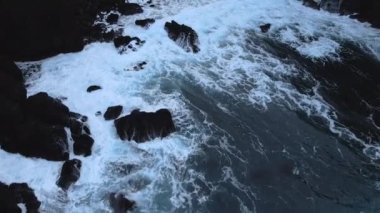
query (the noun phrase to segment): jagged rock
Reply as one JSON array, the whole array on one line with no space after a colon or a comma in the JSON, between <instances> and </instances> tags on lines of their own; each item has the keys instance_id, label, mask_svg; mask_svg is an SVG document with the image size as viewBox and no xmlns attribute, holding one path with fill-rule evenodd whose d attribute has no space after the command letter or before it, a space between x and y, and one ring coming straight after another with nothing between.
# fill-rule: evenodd
<instances>
[{"instance_id":1,"label":"jagged rock","mask_svg":"<svg viewBox=\"0 0 380 213\"><path fill-rule=\"evenodd\" d=\"M106 21L110 24L116 24L118 22L119 16L119 15L115 13L111 13L111 15L110 13L106 19Z\"/></svg>"},{"instance_id":2,"label":"jagged rock","mask_svg":"<svg viewBox=\"0 0 380 213\"><path fill-rule=\"evenodd\" d=\"M89 93L94 91L102 89L102 87L96 85L92 85L87 88L87 92L89 92Z\"/></svg>"},{"instance_id":3,"label":"jagged rock","mask_svg":"<svg viewBox=\"0 0 380 213\"><path fill-rule=\"evenodd\" d=\"M33 189L32 189L25 183L13 183L9 186L6 185L0 182L0 212L9 213L21 213L21 209L19 208L17 204L23 203L26 207L27 211L32 213L37 212L41 204L41 203L37 198L34 193Z\"/></svg>"},{"instance_id":4,"label":"jagged rock","mask_svg":"<svg viewBox=\"0 0 380 213\"><path fill-rule=\"evenodd\" d=\"M140 39L136 37L124 36L119 36L114 39L114 44L116 48L124 47L130 44L132 41L141 42L141 40Z\"/></svg>"},{"instance_id":5,"label":"jagged rock","mask_svg":"<svg viewBox=\"0 0 380 213\"><path fill-rule=\"evenodd\" d=\"M136 20L135 23L136 25L146 28L148 27L155 22L155 20L151 18L147 18L149 19Z\"/></svg>"},{"instance_id":6,"label":"jagged rock","mask_svg":"<svg viewBox=\"0 0 380 213\"><path fill-rule=\"evenodd\" d=\"M119 136L122 140L134 140L137 142L144 142L157 137L161 137L162 138L167 136L171 133L175 131L175 128L170 111L166 109L161 109L155 112L141 112L137 110L132 111L131 114L118 119L114 122L117 132Z\"/></svg>"},{"instance_id":7,"label":"jagged rock","mask_svg":"<svg viewBox=\"0 0 380 213\"><path fill-rule=\"evenodd\" d=\"M124 3L126 4L119 5L118 10L122 15L132 15L136 14L143 13L143 10L141 6L135 3Z\"/></svg>"},{"instance_id":8,"label":"jagged rock","mask_svg":"<svg viewBox=\"0 0 380 213\"><path fill-rule=\"evenodd\" d=\"M134 72L135 71L139 71L143 69L144 69L144 67L147 63L144 61L137 64L137 65L133 67Z\"/></svg>"},{"instance_id":9,"label":"jagged rock","mask_svg":"<svg viewBox=\"0 0 380 213\"><path fill-rule=\"evenodd\" d=\"M63 165L61 171L60 176L57 182L57 185L64 190L70 189L69 188L70 186L79 180L80 177L81 161L77 159L73 159L71 160L67 160Z\"/></svg>"},{"instance_id":10,"label":"jagged rock","mask_svg":"<svg viewBox=\"0 0 380 213\"><path fill-rule=\"evenodd\" d=\"M354 0L345 0L341 2L340 7L339 9L341 14L350 15L351 15L352 18L356 18L360 21L365 21L371 23L373 27L375 27L380 28L380 1L376 0L360 0L362 1Z\"/></svg>"},{"instance_id":11,"label":"jagged rock","mask_svg":"<svg viewBox=\"0 0 380 213\"><path fill-rule=\"evenodd\" d=\"M86 157L91 155L92 151L92 147L94 143L94 141L92 137L86 134L82 134L79 136L73 136L74 143L73 147L75 156L76 155L82 155Z\"/></svg>"},{"instance_id":12,"label":"jagged rock","mask_svg":"<svg viewBox=\"0 0 380 213\"><path fill-rule=\"evenodd\" d=\"M199 42L197 33L191 28L185 25L181 25L174 21L170 21L172 22L166 22L165 25L165 30L167 31L169 38L176 42L179 46L185 49L185 51L189 52L191 51L195 53L199 52L200 50L198 46L199 46Z\"/></svg>"},{"instance_id":13,"label":"jagged rock","mask_svg":"<svg viewBox=\"0 0 380 213\"><path fill-rule=\"evenodd\" d=\"M46 92L41 92L36 94L29 97L28 98L25 105L26 111L29 116L42 121L50 124L57 125L67 126L69 121L70 113L69 108L63 104L57 99L50 97Z\"/></svg>"},{"instance_id":14,"label":"jagged rock","mask_svg":"<svg viewBox=\"0 0 380 213\"><path fill-rule=\"evenodd\" d=\"M123 108L121 105L117 105L117 106L108 107L105 113L104 114L104 119L107 120L113 120L119 117L122 112Z\"/></svg>"},{"instance_id":15,"label":"jagged rock","mask_svg":"<svg viewBox=\"0 0 380 213\"><path fill-rule=\"evenodd\" d=\"M114 213L125 213L129 210L131 210L134 208L135 204L135 202L128 199L124 197L125 196L121 194L111 193L110 196L110 200L109 198L110 205Z\"/></svg>"},{"instance_id":16,"label":"jagged rock","mask_svg":"<svg viewBox=\"0 0 380 213\"><path fill-rule=\"evenodd\" d=\"M269 24L260 25L261 32L265 33L268 32L271 26L271 24L267 23Z\"/></svg>"}]
</instances>

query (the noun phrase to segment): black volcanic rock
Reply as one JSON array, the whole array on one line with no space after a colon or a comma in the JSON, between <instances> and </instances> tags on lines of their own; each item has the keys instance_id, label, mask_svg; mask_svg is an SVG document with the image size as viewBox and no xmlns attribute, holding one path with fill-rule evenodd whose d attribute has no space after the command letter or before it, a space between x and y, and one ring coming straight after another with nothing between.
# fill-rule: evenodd
<instances>
[{"instance_id":1,"label":"black volcanic rock","mask_svg":"<svg viewBox=\"0 0 380 213\"><path fill-rule=\"evenodd\" d=\"M64 190L70 189L69 188L70 186L79 180L80 177L81 161L77 159L73 159L71 160L67 160L63 165L61 171L60 176L57 182L57 185Z\"/></svg>"},{"instance_id":2,"label":"black volcanic rock","mask_svg":"<svg viewBox=\"0 0 380 213\"><path fill-rule=\"evenodd\" d=\"M136 14L143 13L143 10L141 6L135 3L124 3L126 4L119 5L118 10L122 15L132 15Z\"/></svg>"},{"instance_id":3,"label":"black volcanic rock","mask_svg":"<svg viewBox=\"0 0 380 213\"><path fill-rule=\"evenodd\" d=\"M94 91L102 89L103 88L97 85L92 85L87 88L87 92L89 92L89 93Z\"/></svg>"},{"instance_id":4,"label":"black volcanic rock","mask_svg":"<svg viewBox=\"0 0 380 213\"><path fill-rule=\"evenodd\" d=\"M136 25L147 28L148 27L155 22L155 20L151 18L146 18L148 19L136 20L135 23Z\"/></svg>"},{"instance_id":5,"label":"black volcanic rock","mask_svg":"<svg viewBox=\"0 0 380 213\"><path fill-rule=\"evenodd\" d=\"M36 60L62 53L73 52L82 50L85 44L83 39L94 20L97 12L91 9L97 8L93 1L85 0L38 0L34 1L24 0L4 0L0 2L0 19L3 20L0 24L1 31L0 32L0 54L4 54L9 56L15 60Z\"/></svg>"},{"instance_id":6,"label":"black volcanic rock","mask_svg":"<svg viewBox=\"0 0 380 213\"><path fill-rule=\"evenodd\" d=\"M108 107L105 113L104 114L104 119L107 120L112 120L118 118L122 112L123 108L121 105L117 105L117 106Z\"/></svg>"},{"instance_id":7,"label":"black volcanic rock","mask_svg":"<svg viewBox=\"0 0 380 213\"><path fill-rule=\"evenodd\" d=\"M376 0L360 0L362 1L354 0L343 0L340 6L340 13L346 15L351 15L352 18L356 18L360 21L365 21L371 23L373 27L375 27L380 28L380 1Z\"/></svg>"},{"instance_id":8,"label":"black volcanic rock","mask_svg":"<svg viewBox=\"0 0 380 213\"><path fill-rule=\"evenodd\" d=\"M119 15L115 13L111 13L111 15L110 13L106 19L106 21L110 24L116 24L118 22L119 16Z\"/></svg>"},{"instance_id":9,"label":"black volcanic rock","mask_svg":"<svg viewBox=\"0 0 380 213\"><path fill-rule=\"evenodd\" d=\"M50 97L46 92L41 92L36 94L29 97L28 98L25 105L28 115L50 124L57 124L67 126L68 122L68 118L70 117L70 112L68 107L63 104L57 99Z\"/></svg>"},{"instance_id":10,"label":"black volcanic rock","mask_svg":"<svg viewBox=\"0 0 380 213\"><path fill-rule=\"evenodd\" d=\"M190 27L185 25L181 25L174 21L170 21L172 22L166 22L165 25L165 30L167 31L169 38L176 42L177 44L188 52L192 51L192 52L196 53L200 51L199 47L199 42L197 33L191 28Z\"/></svg>"},{"instance_id":11,"label":"black volcanic rock","mask_svg":"<svg viewBox=\"0 0 380 213\"><path fill-rule=\"evenodd\" d=\"M261 32L265 33L268 32L271 26L271 24L267 23L269 24L260 25Z\"/></svg>"},{"instance_id":12,"label":"black volcanic rock","mask_svg":"<svg viewBox=\"0 0 380 213\"><path fill-rule=\"evenodd\" d=\"M128 45L133 41L139 42L141 41L140 39L136 37L124 36L119 36L114 39L114 46L117 48L124 47Z\"/></svg>"},{"instance_id":13,"label":"black volcanic rock","mask_svg":"<svg viewBox=\"0 0 380 213\"><path fill-rule=\"evenodd\" d=\"M128 211L133 209L135 205L135 202L128 199L123 195L121 194L111 193L110 196L110 200L109 198L110 205L114 213L124 213Z\"/></svg>"},{"instance_id":14,"label":"black volcanic rock","mask_svg":"<svg viewBox=\"0 0 380 213\"><path fill-rule=\"evenodd\" d=\"M25 204L27 211L33 213L38 212L41 202L37 198L34 193L33 189L32 189L25 183L13 183L8 186L0 182L0 212L9 213L21 213L21 209L16 205L21 203Z\"/></svg>"},{"instance_id":15,"label":"black volcanic rock","mask_svg":"<svg viewBox=\"0 0 380 213\"><path fill-rule=\"evenodd\" d=\"M119 137L123 140L134 140L137 142L144 142L157 137L161 137L162 138L167 136L171 133L175 131L175 128L170 111L166 109L161 109L155 112L141 112L137 110L132 111L130 115L125 116L114 121L115 126Z\"/></svg>"},{"instance_id":16,"label":"black volcanic rock","mask_svg":"<svg viewBox=\"0 0 380 213\"><path fill-rule=\"evenodd\" d=\"M87 134L82 134L78 136L73 136L74 143L73 148L75 156L76 155L82 155L86 157L91 155L92 151L92 147L94 143L94 141L92 137Z\"/></svg>"},{"instance_id":17,"label":"black volcanic rock","mask_svg":"<svg viewBox=\"0 0 380 213\"><path fill-rule=\"evenodd\" d=\"M1 148L8 152L15 153L19 153L27 157L36 157L45 159L53 161L61 161L69 159L69 152L66 132L63 126L58 126L46 124L39 121L28 121L14 127L15 129L9 134L11 138L10 140L3 143Z\"/></svg>"}]
</instances>

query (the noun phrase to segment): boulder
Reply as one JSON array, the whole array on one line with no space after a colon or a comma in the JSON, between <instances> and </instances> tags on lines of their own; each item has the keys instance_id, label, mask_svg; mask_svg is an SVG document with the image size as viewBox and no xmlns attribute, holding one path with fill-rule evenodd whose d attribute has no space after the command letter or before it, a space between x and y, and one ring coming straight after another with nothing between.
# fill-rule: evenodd
<instances>
[{"instance_id":1,"label":"boulder","mask_svg":"<svg viewBox=\"0 0 380 213\"><path fill-rule=\"evenodd\" d=\"M67 126L69 121L70 113L69 108L60 102L60 100L50 97L46 92L41 92L36 94L29 97L26 102L25 109L28 116L40 120L49 124Z\"/></svg>"},{"instance_id":2,"label":"boulder","mask_svg":"<svg viewBox=\"0 0 380 213\"><path fill-rule=\"evenodd\" d=\"M166 22L165 25L165 30L167 31L169 38L176 42L177 44L188 52L192 51L192 52L196 53L200 51L199 47L199 42L197 33L191 28L190 27L185 25L181 25L174 21L170 21L172 22Z\"/></svg>"},{"instance_id":3,"label":"boulder","mask_svg":"<svg viewBox=\"0 0 380 213\"><path fill-rule=\"evenodd\" d=\"M136 37L124 36L119 36L114 39L114 46L117 48L128 46L132 41L136 41L138 43L142 42L141 41L140 39Z\"/></svg>"},{"instance_id":4,"label":"boulder","mask_svg":"<svg viewBox=\"0 0 380 213\"><path fill-rule=\"evenodd\" d=\"M125 16L132 15L142 13L143 13L143 10L141 6L135 3L125 3L118 6L118 11L123 15L127 15Z\"/></svg>"},{"instance_id":5,"label":"boulder","mask_svg":"<svg viewBox=\"0 0 380 213\"><path fill-rule=\"evenodd\" d=\"M94 91L102 89L103 88L97 85L92 85L87 88L87 92L90 93Z\"/></svg>"},{"instance_id":6,"label":"boulder","mask_svg":"<svg viewBox=\"0 0 380 213\"><path fill-rule=\"evenodd\" d=\"M110 205L114 213L125 213L130 210L134 210L133 209L135 205L135 202L128 199L123 195L121 194L111 193L110 196L110 200L109 198Z\"/></svg>"},{"instance_id":7,"label":"boulder","mask_svg":"<svg viewBox=\"0 0 380 213\"><path fill-rule=\"evenodd\" d=\"M267 23L269 24L266 24L260 25L261 32L265 33L268 32L271 26L271 24Z\"/></svg>"},{"instance_id":8,"label":"boulder","mask_svg":"<svg viewBox=\"0 0 380 213\"><path fill-rule=\"evenodd\" d=\"M63 165L61 171L60 176L57 182L57 185L64 190L68 190L71 185L78 181L80 177L81 161L77 159L73 159L71 160L67 160Z\"/></svg>"},{"instance_id":9,"label":"boulder","mask_svg":"<svg viewBox=\"0 0 380 213\"><path fill-rule=\"evenodd\" d=\"M5 185L5 184L0 182L0 212L8 213L20 213L23 211L17 205L22 203L26 205L27 212L38 212L39 206L40 208L41 202L37 198L34 193L33 189L32 189L25 183L13 183L9 186Z\"/></svg>"},{"instance_id":10,"label":"boulder","mask_svg":"<svg viewBox=\"0 0 380 213\"><path fill-rule=\"evenodd\" d=\"M118 22L119 16L119 15L115 13L112 13L108 15L106 19L106 22L110 24L116 24Z\"/></svg>"},{"instance_id":11,"label":"boulder","mask_svg":"<svg viewBox=\"0 0 380 213\"><path fill-rule=\"evenodd\" d=\"M166 109L161 109L155 112L142 112L137 110L132 111L130 115L125 116L114 121L115 126L119 137L123 140L133 140L137 142L144 142L157 137L161 137L162 138L167 136L171 133L175 131L175 128L170 111Z\"/></svg>"},{"instance_id":12,"label":"boulder","mask_svg":"<svg viewBox=\"0 0 380 213\"><path fill-rule=\"evenodd\" d=\"M151 18L146 18L148 19L137 20L136 19L135 24L142 27L147 28L152 24L156 21L155 20Z\"/></svg>"},{"instance_id":13,"label":"boulder","mask_svg":"<svg viewBox=\"0 0 380 213\"><path fill-rule=\"evenodd\" d=\"M122 112L123 108L121 105L116 105L118 106L112 106L107 108L106 112L104 114L104 119L107 120L113 120L119 117Z\"/></svg>"},{"instance_id":14,"label":"boulder","mask_svg":"<svg viewBox=\"0 0 380 213\"><path fill-rule=\"evenodd\" d=\"M94 141L92 137L86 134L82 134L79 136L73 136L74 143L73 148L75 156L76 155L82 155L86 157L91 155L92 153L92 147L94 143Z\"/></svg>"}]
</instances>

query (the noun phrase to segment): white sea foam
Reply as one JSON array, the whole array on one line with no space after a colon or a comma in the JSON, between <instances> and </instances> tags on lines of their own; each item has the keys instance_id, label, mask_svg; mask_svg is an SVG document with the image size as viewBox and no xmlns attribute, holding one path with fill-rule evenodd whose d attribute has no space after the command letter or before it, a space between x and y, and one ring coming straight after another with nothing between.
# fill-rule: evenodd
<instances>
[{"instance_id":1,"label":"white sea foam","mask_svg":"<svg viewBox=\"0 0 380 213\"><path fill-rule=\"evenodd\" d=\"M76 157L84 161L80 180L68 191L67 196L55 186L62 163L26 158L16 154L10 154L0 150L0 180L7 183L16 182L27 182L35 190L37 195L43 202L42 211L47 212L57 211L80 212L109 211L106 196L111 192L122 192L139 204L138 210L144 212L156 212L171 211L184 205L189 206L190 196L183 187L181 183L190 183L196 177L202 179L202 174L185 168L187 158L196 151L199 144L207 141L208 135L203 132L207 124L194 119L186 101L177 89L168 87L168 82L176 82L176 76L181 76L190 83L199 85L208 91L227 94L239 101L250 103L254 106L265 109L268 103L278 100L286 103L293 108L303 109L307 114L325 117L329 122L330 129L339 133L343 130L336 128L332 107L327 105L319 95L309 96L300 93L290 83L283 80L285 76L297 75L297 69L286 64L261 48L260 44L248 44L250 33L257 37L275 39L296 49L300 54L316 59L327 58L339 58L340 40L348 40L356 42L380 58L380 42L375 42L380 36L380 32L349 18L318 11L303 7L299 1L283 0L196 1L176 0L178 1L162 1L154 8L145 7L145 13L134 16L122 17L119 23L125 34L137 36L147 42L136 51L121 54L109 43L94 43L87 46L82 52L59 55L42 61L38 77L32 75L28 80L28 96L40 91L45 91L55 97L68 97L64 102L71 110L88 116L92 134L95 139L92 157ZM107 122L101 117L94 116L96 111L104 112L107 107L118 104L123 105L125 114L136 108L146 111L154 111L163 107L171 110L177 125L181 127L180 131L162 140L158 139L144 144L137 144L133 142L122 142L117 136L112 122ZM164 23L171 20L191 26L199 35L201 51L197 54L187 53L168 38L164 28ZM139 18L157 18L156 22L147 30L133 25L134 20ZM254 196L234 178L231 170L225 167L225 177L250 197ZM147 66L143 71L135 72L126 71L142 61L147 61ZM260 32L258 26L264 23L272 23L272 29L266 34ZM94 84L99 85L104 89L91 93L85 92L87 87ZM373 158L379 158L377 148L367 148ZM126 165L136 165L129 174L125 174ZM161 195L169 192L169 199L158 201ZM207 201L207 195L201 195L200 203ZM247 206L241 204L241 211L247 210ZM218 106L227 111L221 102ZM226 151L234 148L225 146ZM241 158L237 151L236 158ZM162 207L167 203L169 207Z\"/></svg>"}]
</instances>

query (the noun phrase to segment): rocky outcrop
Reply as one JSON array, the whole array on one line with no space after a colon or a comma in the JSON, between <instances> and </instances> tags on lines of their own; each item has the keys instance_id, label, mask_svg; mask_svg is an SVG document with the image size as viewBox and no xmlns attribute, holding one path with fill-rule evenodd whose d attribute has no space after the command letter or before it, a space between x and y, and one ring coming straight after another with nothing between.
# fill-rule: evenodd
<instances>
[{"instance_id":1,"label":"rocky outcrop","mask_svg":"<svg viewBox=\"0 0 380 213\"><path fill-rule=\"evenodd\" d=\"M100 33L99 28L92 27L97 15L102 11L118 10L122 15L131 15L144 12L142 7L137 4L127 3L123 0L39 0L35 1L23 0L2 0L0 3L0 19L3 20L0 24L1 31L0 32L0 54L7 55L13 60L37 60L45 58L61 53L81 51L86 43L86 38L91 38L87 41L92 41L95 36L91 35ZM115 23L116 17L112 16L111 22Z\"/></svg>"},{"instance_id":2,"label":"rocky outcrop","mask_svg":"<svg viewBox=\"0 0 380 213\"><path fill-rule=\"evenodd\" d=\"M61 170L60 176L57 182L57 185L64 190L68 190L71 185L78 181L80 177L81 161L77 159L71 159L73 160L69 160L64 163Z\"/></svg>"},{"instance_id":3,"label":"rocky outcrop","mask_svg":"<svg viewBox=\"0 0 380 213\"><path fill-rule=\"evenodd\" d=\"M182 24L182 25L174 21L170 21L172 22L166 22L165 25L165 30L167 31L169 38L176 42L177 44L188 52L192 52L196 53L200 51L199 47L199 42L197 33L190 27Z\"/></svg>"},{"instance_id":4,"label":"rocky outcrop","mask_svg":"<svg viewBox=\"0 0 380 213\"><path fill-rule=\"evenodd\" d=\"M113 120L119 117L122 112L123 108L121 105L116 105L118 106L112 106L107 108L106 112L104 114L104 119L107 120Z\"/></svg>"},{"instance_id":5,"label":"rocky outcrop","mask_svg":"<svg viewBox=\"0 0 380 213\"><path fill-rule=\"evenodd\" d=\"M311 8L319 10L320 8L320 0L303 0L303 5Z\"/></svg>"},{"instance_id":6,"label":"rocky outcrop","mask_svg":"<svg viewBox=\"0 0 380 213\"><path fill-rule=\"evenodd\" d=\"M155 20L151 18L147 18L149 19L136 20L135 23L137 26L141 26L142 27L147 28L152 24L156 21Z\"/></svg>"},{"instance_id":7,"label":"rocky outcrop","mask_svg":"<svg viewBox=\"0 0 380 213\"><path fill-rule=\"evenodd\" d=\"M107 23L112 24L116 24L118 22L119 16L119 15L115 13L112 13L108 15L106 19Z\"/></svg>"},{"instance_id":8,"label":"rocky outcrop","mask_svg":"<svg viewBox=\"0 0 380 213\"><path fill-rule=\"evenodd\" d=\"M69 160L68 137L64 128L69 127L73 135L78 134L90 134L90 130L84 123L88 118L76 113L70 112L69 108L62 103L57 99L50 97L47 93L41 92L26 98L26 91L23 84L23 80L21 72L13 62L4 58L0 58L0 81L4 81L0 86L0 148L8 152L18 153L28 157L36 157L54 161L62 161Z\"/></svg>"},{"instance_id":9,"label":"rocky outcrop","mask_svg":"<svg viewBox=\"0 0 380 213\"><path fill-rule=\"evenodd\" d=\"M91 93L91 92L102 89L100 86L94 85L92 85L87 88L87 92Z\"/></svg>"},{"instance_id":10,"label":"rocky outcrop","mask_svg":"<svg viewBox=\"0 0 380 213\"><path fill-rule=\"evenodd\" d=\"M121 194L111 193L109 199L110 205L114 213L124 213L130 210L134 210L133 209L135 206L135 202L128 199L123 195Z\"/></svg>"},{"instance_id":11,"label":"rocky outcrop","mask_svg":"<svg viewBox=\"0 0 380 213\"><path fill-rule=\"evenodd\" d=\"M28 212L35 213L33 212L38 212L39 206L40 208L41 202L37 198L34 193L33 189L32 189L25 183L13 183L8 186L0 182L0 212L9 213L21 213L22 211L18 205L19 204L24 204Z\"/></svg>"},{"instance_id":12,"label":"rocky outcrop","mask_svg":"<svg viewBox=\"0 0 380 213\"><path fill-rule=\"evenodd\" d=\"M142 112L138 110L132 111L130 115L117 119L114 123L119 137L123 140L133 140L137 142L144 142L154 138L158 137L162 138L167 136L171 133L175 131L175 128L170 111L166 109L161 109L155 112Z\"/></svg>"}]
</instances>

